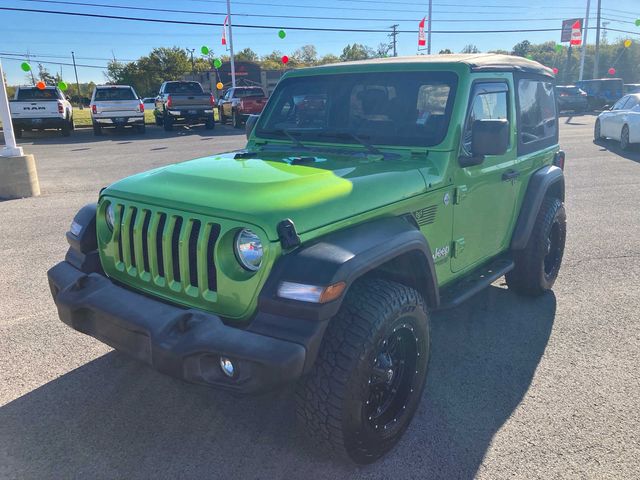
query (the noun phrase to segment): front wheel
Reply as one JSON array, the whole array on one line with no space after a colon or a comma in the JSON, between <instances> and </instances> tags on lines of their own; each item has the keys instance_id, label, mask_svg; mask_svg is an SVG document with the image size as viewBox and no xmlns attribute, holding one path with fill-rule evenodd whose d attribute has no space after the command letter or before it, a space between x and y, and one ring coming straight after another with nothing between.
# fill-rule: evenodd
<instances>
[{"instance_id":1,"label":"front wheel","mask_svg":"<svg viewBox=\"0 0 640 480\"><path fill-rule=\"evenodd\" d=\"M600 120L596 120L594 128L594 141L597 142L602 141L601 126Z\"/></svg>"},{"instance_id":2,"label":"front wheel","mask_svg":"<svg viewBox=\"0 0 640 480\"><path fill-rule=\"evenodd\" d=\"M339 312L329 323L316 361L310 373L299 381L296 394L298 418L311 434L318 437L337 453L361 464L374 462L394 447L410 423L420 402L426 379L430 350L429 319L424 301L419 293L412 288L390 281L371 279L358 282L350 290Z\"/></svg>"},{"instance_id":3,"label":"front wheel","mask_svg":"<svg viewBox=\"0 0 640 480\"><path fill-rule=\"evenodd\" d=\"M507 286L518 293L530 296L538 296L551 289L558 275L564 251L566 236L566 215L563 203L560 199L552 197L546 197L543 202L537 217L527 245L522 251L515 252L515 268L506 274Z\"/></svg>"},{"instance_id":4,"label":"front wheel","mask_svg":"<svg viewBox=\"0 0 640 480\"><path fill-rule=\"evenodd\" d=\"M239 129L242 127L242 122L240 114L235 109L232 114L232 123L234 128Z\"/></svg>"},{"instance_id":5,"label":"front wheel","mask_svg":"<svg viewBox=\"0 0 640 480\"><path fill-rule=\"evenodd\" d=\"M620 146L622 150L628 150L630 146L629 135L629 129L628 125L624 125L621 132L620 141Z\"/></svg>"}]
</instances>

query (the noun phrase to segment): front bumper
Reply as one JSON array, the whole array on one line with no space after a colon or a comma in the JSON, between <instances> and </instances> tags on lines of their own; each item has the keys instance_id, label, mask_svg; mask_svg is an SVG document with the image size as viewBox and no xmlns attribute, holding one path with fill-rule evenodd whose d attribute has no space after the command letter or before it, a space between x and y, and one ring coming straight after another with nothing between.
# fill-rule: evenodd
<instances>
[{"instance_id":1,"label":"front bumper","mask_svg":"<svg viewBox=\"0 0 640 480\"><path fill-rule=\"evenodd\" d=\"M309 345L317 345L327 326L321 322L306 325L303 321L287 318L283 329L283 319L269 314L260 314L244 329L225 325L218 316L198 310L180 308L139 294L117 285L100 273L84 273L65 260L49 270L48 275L51 291L62 321L76 330L91 336L150 365L160 372L191 382L208 385L243 393L259 392L296 379L304 372ZM226 356L234 362L237 370L234 378L225 377L219 365L220 356ZM292 332L292 338L283 338L282 334L286 331Z\"/></svg>"}]
</instances>

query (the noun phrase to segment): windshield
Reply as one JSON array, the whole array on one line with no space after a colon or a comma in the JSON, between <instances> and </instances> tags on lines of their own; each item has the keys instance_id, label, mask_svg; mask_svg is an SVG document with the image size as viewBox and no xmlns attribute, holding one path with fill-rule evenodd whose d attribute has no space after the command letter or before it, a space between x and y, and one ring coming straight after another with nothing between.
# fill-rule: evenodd
<instances>
[{"instance_id":1,"label":"windshield","mask_svg":"<svg viewBox=\"0 0 640 480\"><path fill-rule=\"evenodd\" d=\"M387 73L366 73L310 76L285 79L279 84L262 116L256 132L259 137L287 139L293 133L303 140L336 141L343 143L359 143L358 138L372 144L406 146L431 146L439 144L445 136L448 128L455 91L457 76L451 72L391 72Z\"/></svg>"},{"instance_id":2,"label":"windshield","mask_svg":"<svg viewBox=\"0 0 640 480\"><path fill-rule=\"evenodd\" d=\"M234 93L235 98L240 98L252 96L258 96L263 97L265 96L263 90L260 88L248 88L244 89L236 89Z\"/></svg>"},{"instance_id":3,"label":"windshield","mask_svg":"<svg viewBox=\"0 0 640 480\"><path fill-rule=\"evenodd\" d=\"M165 93L190 95L197 94L202 94L203 92L201 85L196 82L172 82L166 84L165 89Z\"/></svg>"},{"instance_id":4,"label":"windshield","mask_svg":"<svg viewBox=\"0 0 640 480\"><path fill-rule=\"evenodd\" d=\"M36 88L28 88L26 89L22 88L18 90L17 99L19 101L29 101L33 100L42 101L56 101L60 98L55 88L49 88L41 90Z\"/></svg>"},{"instance_id":5,"label":"windshield","mask_svg":"<svg viewBox=\"0 0 640 480\"><path fill-rule=\"evenodd\" d=\"M136 95L131 88L101 88L96 90L95 97L95 101L106 101L129 100L136 100L137 96Z\"/></svg>"}]
</instances>

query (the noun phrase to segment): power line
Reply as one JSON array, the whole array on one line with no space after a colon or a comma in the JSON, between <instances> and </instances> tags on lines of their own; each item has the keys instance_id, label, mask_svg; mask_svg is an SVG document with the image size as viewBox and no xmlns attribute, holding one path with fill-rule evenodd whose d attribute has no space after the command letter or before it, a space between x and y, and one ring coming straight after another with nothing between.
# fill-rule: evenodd
<instances>
[{"instance_id":1,"label":"power line","mask_svg":"<svg viewBox=\"0 0 640 480\"><path fill-rule=\"evenodd\" d=\"M57 62L46 60L41 60L33 56L30 58L37 63L66 66L72 66L75 64L71 63ZM22 58L16 58L12 56L5 56L6 54L4 52L0 52L0 58L6 60L23 62L25 60ZM76 64L77 67L91 68L104 69L102 70L109 68L106 66L93 65L81 64Z\"/></svg>"}]
</instances>

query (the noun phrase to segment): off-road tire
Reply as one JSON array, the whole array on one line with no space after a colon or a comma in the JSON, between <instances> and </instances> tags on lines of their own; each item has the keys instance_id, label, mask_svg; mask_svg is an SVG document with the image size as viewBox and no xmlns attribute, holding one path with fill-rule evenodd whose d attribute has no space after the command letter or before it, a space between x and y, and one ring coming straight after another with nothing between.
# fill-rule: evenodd
<instances>
[{"instance_id":1,"label":"off-road tire","mask_svg":"<svg viewBox=\"0 0 640 480\"><path fill-rule=\"evenodd\" d=\"M238 129L242 128L242 121L239 114L238 114L237 110L233 110L232 115L232 124L234 128Z\"/></svg>"},{"instance_id":2,"label":"off-road tire","mask_svg":"<svg viewBox=\"0 0 640 480\"><path fill-rule=\"evenodd\" d=\"M630 149L629 134L629 129L628 125L625 124L622 128L621 132L620 141L620 145L621 149L626 151Z\"/></svg>"},{"instance_id":3,"label":"off-road tire","mask_svg":"<svg viewBox=\"0 0 640 480\"><path fill-rule=\"evenodd\" d=\"M158 126L163 126L163 119L161 116L157 115L154 114L155 125Z\"/></svg>"},{"instance_id":4,"label":"off-road tire","mask_svg":"<svg viewBox=\"0 0 640 480\"><path fill-rule=\"evenodd\" d=\"M163 118L163 126L165 131L172 131L173 129L173 119L170 115L166 114L165 114Z\"/></svg>"},{"instance_id":5,"label":"off-road tire","mask_svg":"<svg viewBox=\"0 0 640 480\"><path fill-rule=\"evenodd\" d=\"M601 124L599 120L596 120L594 127L594 140L596 143L602 141L603 138L601 134Z\"/></svg>"},{"instance_id":6,"label":"off-road tire","mask_svg":"<svg viewBox=\"0 0 640 480\"><path fill-rule=\"evenodd\" d=\"M102 135L102 128L100 125L94 124L93 125L93 131L95 136L99 136Z\"/></svg>"},{"instance_id":7,"label":"off-road tire","mask_svg":"<svg viewBox=\"0 0 640 480\"><path fill-rule=\"evenodd\" d=\"M213 130L215 127L215 122L213 118L207 118L205 122L205 129L209 130Z\"/></svg>"},{"instance_id":8,"label":"off-road tire","mask_svg":"<svg viewBox=\"0 0 640 480\"><path fill-rule=\"evenodd\" d=\"M316 361L310 373L299 381L296 390L296 410L299 421L311 434L339 455L361 464L371 463L392 449L407 428L419 404L425 384L429 361L430 345L429 318L423 298L416 290L394 282L376 279L367 279L356 283L351 288L339 312L329 323ZM407 381L397 386L397 403L391 403L395 408L380 416L377 408L373 415L378 415L373 421L370 409L377 403L372 383L378 383L380 376L373 376L375 367L379 373L380 349L389 348L392 342L407 353L405 362L393 362L396 373L386 382ZM390 368L390 363L382 369Z\"/></svg>"},{"instance_id":9,"label":"off-road tire","mask_svg":"<svg viewBox=\"0 0 640 480\"><path fill-rule=\"evenodd\" d=\"M63 124L62 128L61 129L62 136L67 137L71 135L71 131L73 130L72 121L68 118Z\"/></svg>"},{"instance_id":10,"label":"off-road tire","mask_svg":"<svg viewBox=\"0 0 640 480\"><path fill-rule=\"evenodd\" d=\"M508 287L518 293L529 296L538 296L551 289L558 275L563 256L566 237L566 215L563 203L560 199L553 197L546 197L541 206L528 242L524 250L514 252L515 268L505 275Z\"/></svg>"}]
</instances>

